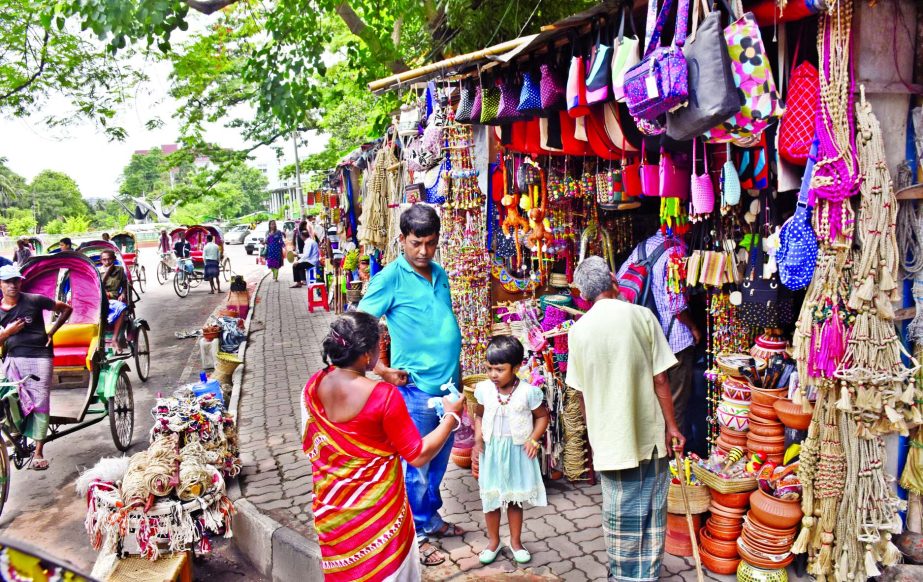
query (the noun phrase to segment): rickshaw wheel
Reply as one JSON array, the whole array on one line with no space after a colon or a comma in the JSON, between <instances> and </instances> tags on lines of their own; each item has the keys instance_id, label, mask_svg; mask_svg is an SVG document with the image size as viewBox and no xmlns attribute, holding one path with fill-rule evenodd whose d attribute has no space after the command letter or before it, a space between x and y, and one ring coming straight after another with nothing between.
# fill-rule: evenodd
<instances>
[{"instance_id":1,"label":"rickshaw wheel","mask_svg":"<svg viewBox=\"0 0 923 582\"><path fill-rule=\"evenodd\" d=\"M166 283L166 282L169 277L169 271L168 267L162 259L158 266L157 271L157 279L158 283L162 285Z\"/></svg>"},{"instance_id":2,"label":"rickshaw wheel","mask_svg":"<svg viewBox=\"0 0 923 582\"><path fill-rule=\"evenodd\" d=\"M222 263L221 267L221 271L225 282L229 282L231 275L231 265L229 257L225 257Z\"/></svg>"},{"instance_id":3,"label":"rickshaw wheel","mask_svg":"<svg viewBox=\"0 0 923 582\"><path fill-rule=\"evenodd\" d=\"M139 378L142 382L146 382L149 378L150 366L150 350L148 334L147 330L140 326L137 330L137 335L135 341L131 346L136 366L135 370Z\"/></svg>"},{"instance_id":4,"label":"rickshaw wheel","mask_svg":"<svg viewBox=\"0 0 923 582\"><path fill-rule=\"evenodd\" d=\"M107 405L111 434L115 445L119 451L125 452L131 445L134 425L134 406L132 388L127 372L123 369L119 374L115 395L109 398Z\"/></svg>"},{"instance_id":5,"label":"rickshaw wheel","mask_svg":"<svg viewBox=\"0 0 923 582\"><path fill-rule=\"evenodd\" d=\"M137 278L139 285L141 293L145 293L146 281L147 283L146 274L146 268L143 266L141 266L138 272Z\"/></svg>"},{"instance_id":6,"label":"rickshaw wheel","mask_svg":"<svg viewBox=\"0 0 923 582\"><path fill-rule=\"evenodd\" d=\"M178 297L182 298L187 296L189 292L189 279L190 275L186 273L181 273L179 272L174 275L173 282L174 290Z\"/></svg>"},{"instance_id":7,"label":"rickshaw wheel","mask_svg":"<svg viewBox=\"0 0 923 582\"><path fill-rule=\"evenodd\" d=\"M2 514L3 509L8 498L11 475L11 469L9 456L7 450L7 443L3 439L0 443L0 480L3 480L0 483L0 514Z\"/></svg>"}]
</instances>

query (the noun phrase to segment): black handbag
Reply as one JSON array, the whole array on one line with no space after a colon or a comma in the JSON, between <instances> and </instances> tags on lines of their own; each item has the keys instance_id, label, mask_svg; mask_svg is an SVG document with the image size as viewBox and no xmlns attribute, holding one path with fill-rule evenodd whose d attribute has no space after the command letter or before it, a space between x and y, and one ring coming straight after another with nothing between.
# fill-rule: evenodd
<instances>
[{"instance_id":1,"label":"black handbag","mask_svg":"<svg viewBox=\"0 0 923 582\"><path fill-rule=\"evenodd\" d=\"M791 324L793 320L793 310L791 292L782 285L777 272L767 279L763 277L765 258L765 253L762 249L762 240L753 243L747 269L741 287L741 304L739 308L741 319L745 324L756 327L771 328L778 328L785 327Z\"/></svg>"},{"instance_id":2,"label":"black handbag","mask_svg":"<svg viewBox=\"0 0 923 582\"><path fill-rule=\"evenodd\" d=\"M689 99L687 105L669 113L667 117L667 136L678 141L685 141L700 135L725 121L741 110L741 99L733 75L727 42L723 30L720 11L716 10L709 13L694 32L694 37L683 49L688 68ZM693 27L697 21L699 0L694 0Z\"/></svg>"}]
</instances>

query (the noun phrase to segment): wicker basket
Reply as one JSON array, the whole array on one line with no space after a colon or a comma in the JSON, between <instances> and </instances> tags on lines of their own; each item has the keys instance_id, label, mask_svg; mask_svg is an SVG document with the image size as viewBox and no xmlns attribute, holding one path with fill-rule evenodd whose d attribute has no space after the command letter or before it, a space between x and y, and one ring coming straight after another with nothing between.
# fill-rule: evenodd
<instances>
[{"instance_id":1,"label":"wicker basket","mask_svg":"<svg viewBox=\"0 0 923 582\"><path fill-rule=\"evenodd\" d=\"M508 323L494 323L492 326L492 336L508 335L512 335L512 331Z\"/></svg>"},{"instance_id":2,"label":"wicker basket","mask_svg":"<svg viewBox=\"0 0 923 582\"><path fill-rule=\"evenodd\" d=\"M698 465L693 465L692 469L697 479L710 488L724 494L741 493L752 491L757 489L757 481L755 477L728 479L722 478L702 467Z\"/></svg>"},{"instance_id":3,"label":"wicker basket","mask_svg":"<svg viewBox=\"0 0 923 582\"><path fill-rule=\"evenodd\" d=\"M464 377L462 381L463 387L463 392L466 397L469 417L474 420L477 403L475 398L474 391L476 384L488 379L487 374L472 374Z\"/></svg>"},{"instance_id":4,"label":"wicker basket","mask_svg":"<svg viewBox=\"0 0 923 582\"><path fill-rule=\"evenodd\" d=\"M223 385L231 383L233 374L236 369L242 362L240 358L233 354L218 351L215 361L215 372L213 376Z\"/></svg>"},{"instance_id":5,"label":"wicker basket","mask_svg":"<svg viewBox=\"0 0 923 582\"><path fill-rule=\"evenodd\" d=\"M710 504L711 496L708 487L701 485L687 485L685 487L690 509L689 513L694 514L705 513L708 509ZM669 513L678 514L685 514L686 512L680 484L671 483L668 492L668 500L667 507Z\"/></svg>"},{"instance_id":6,"label":"wicker basket","mask_svg":"<svg viewBox=\"0 0 923 582\"><path fill-rule=\"evenodd\" d=\"M568 288L568 283L566 274L556 273L551 273L549 280L550 286L556 288Z\"/></svg>"}]
</instances>

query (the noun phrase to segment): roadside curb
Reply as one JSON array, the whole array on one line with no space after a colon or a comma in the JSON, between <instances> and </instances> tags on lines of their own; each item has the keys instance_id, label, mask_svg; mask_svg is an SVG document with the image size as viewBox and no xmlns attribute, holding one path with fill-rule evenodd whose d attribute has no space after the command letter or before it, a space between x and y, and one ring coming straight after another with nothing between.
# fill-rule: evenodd
<instances>
[{"instance_id":1,"label":"roadside curb","mask_svg":"<svg viewBox=\"0 0 923 582\"><path fill-rule=\"evenodd\" d=\"M275 581L286 582L294 580L322 581L324 577L322 568L320 547L316 539L310 540L299 533L264 514L242 495L239 479L235 478L227 481L227 493L234 503L237 513L231 518L234 535L232 539L237 548L262 575ZM256 300L264 282L269 275L268 271L260 280L250 299L250 309L244 325L248 336L240 345L238 356L245 362L236 369L232 378L232 392L227 411L237 420L243 379L246 367L245 355L249 342L250 325L255 311Z\"/></svg>"}]
</instances>

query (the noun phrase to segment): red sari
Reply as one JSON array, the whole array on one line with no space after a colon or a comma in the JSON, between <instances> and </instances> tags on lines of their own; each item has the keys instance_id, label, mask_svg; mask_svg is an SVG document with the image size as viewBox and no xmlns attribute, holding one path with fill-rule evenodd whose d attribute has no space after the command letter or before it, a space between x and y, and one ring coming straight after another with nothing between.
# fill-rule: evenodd
<instances>
[{"instance_id":1,"label":"red sari","mask_svg":"<svg viewBox=\"0 0 923 582\"><path fill-rule=\"evenodd\" d=\"M411 461L419 455L422 445L420 436L409 415L402 397L393 385L383 382L377 384L360 413L350 421L339 423L329 421L316 389L330 369L318 371L308 382L303 392L304 420L303 447L312 464L314 496L313 509L316 529L319 537L326 581L354 581L404 579L411 570L416 572L415 531L402 473L401 457ZM414 564L404 564L413 558Z\"/></svg>"}]
</instances>

